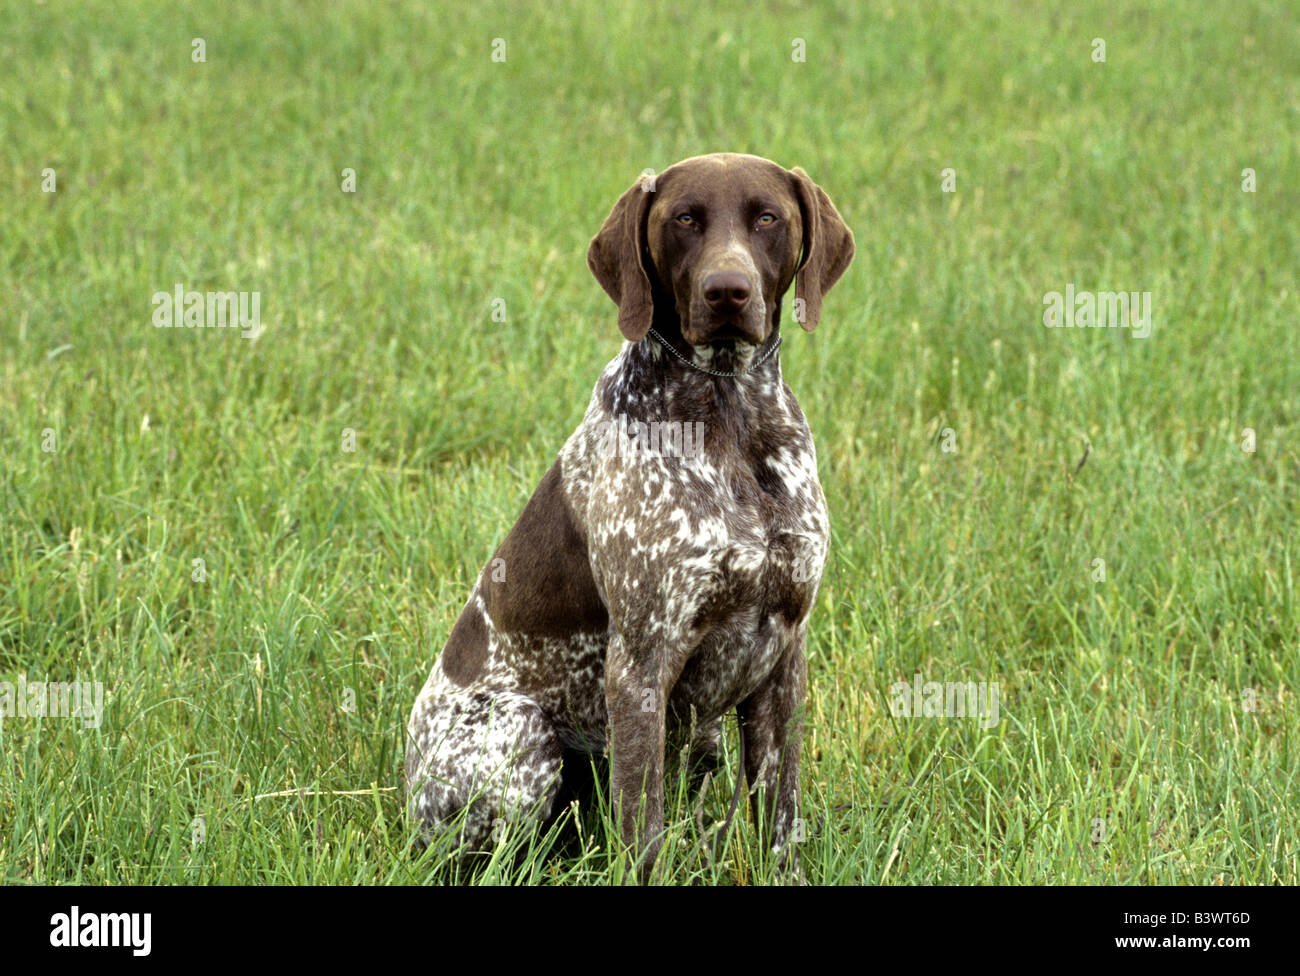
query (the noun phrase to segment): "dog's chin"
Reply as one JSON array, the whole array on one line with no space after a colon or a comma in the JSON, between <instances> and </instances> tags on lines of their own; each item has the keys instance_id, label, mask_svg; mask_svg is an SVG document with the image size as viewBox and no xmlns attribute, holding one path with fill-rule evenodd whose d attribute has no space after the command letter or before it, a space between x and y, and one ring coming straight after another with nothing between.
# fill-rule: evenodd
<instances>
[{"instance_id":1,"label":"dog's chin","mask_svg":"<svg viewBox=\"0 0 1300 976\"><path fill-rule=\"evenodd\" d=\"M760 332L737 323L729 322L716 325L710 325L695 332L694 336L686 334L687 341L698 348L710 348L716 351L738 350L748 346L760 346L765 338Z\"/></svg>"}]
</instances>

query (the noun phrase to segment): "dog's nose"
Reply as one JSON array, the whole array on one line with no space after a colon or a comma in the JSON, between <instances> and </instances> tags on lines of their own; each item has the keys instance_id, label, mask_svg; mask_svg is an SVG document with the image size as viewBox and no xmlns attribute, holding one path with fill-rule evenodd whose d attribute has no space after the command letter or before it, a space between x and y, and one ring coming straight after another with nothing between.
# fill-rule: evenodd
<instances>
[{"instance_id":1,"label":"dog's nose","mask_svg":"<svg viewBox=\"0 0 1300 976\"><path fill-rule=\"evenodd\" d=\"M743 310L750 298L751 288L748 276L739 272L716 272L706 276L703 282L704 298L711 309L717 313L737 313Z\"/></svg>"}]
</instances>

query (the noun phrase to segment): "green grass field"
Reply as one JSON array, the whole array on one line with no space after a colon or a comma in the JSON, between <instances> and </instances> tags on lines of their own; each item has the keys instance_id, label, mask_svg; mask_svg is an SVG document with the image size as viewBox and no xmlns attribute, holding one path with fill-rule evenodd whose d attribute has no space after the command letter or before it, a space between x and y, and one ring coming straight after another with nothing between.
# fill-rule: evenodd
<instances>
[{"instance_id":1,"label":"green grass field","mask_svg":"<svg viewBox=\"0 0 1300 976\"><path fill-rule=\"evenodd\" d=\"M833 550L810 629L802 871L813 884L1300 884L1299 339L1300 25L1288 0L1213 3L699 4L185 4L134 1L0 6L0 339L0 682L101 681L103 720L9 714L0 725L0 882L56 884L499 882L608 883L623 877L606 808L581 815L583 847L562 851L538 834L517 836L471 878L434 851L412 858L400 795L404 720L479 571L580 419L598 372L620 347L615 309L586 270L584 249L616 198L641 173L705 151L743 150L804 167L829 193L857 235L857 256L812 336L787 332L782 368L811 422L832 520ZM693 797L673 789L664 862L672 883L760 884L778 880L745 819L715 859L702 854ZM1076 289L1152 293L1152 332L1044 327L1044 294ZM153 327L153 294L186 290L259 292L263 332ZM891 715L891 685L920 680L998 683L1001 721ZM733 732L730 769L712 785L700 816L706 829L724 815L735 769Z\"/></svg>"}]
</instances>

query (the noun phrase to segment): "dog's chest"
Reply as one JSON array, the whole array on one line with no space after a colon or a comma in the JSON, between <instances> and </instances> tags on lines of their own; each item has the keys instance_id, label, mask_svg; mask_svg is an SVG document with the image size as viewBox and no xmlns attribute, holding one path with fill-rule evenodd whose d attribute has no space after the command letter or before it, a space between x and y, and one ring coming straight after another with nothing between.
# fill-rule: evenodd
<instances>
[{"instance_id":1,"label":"dog's chest","mask_svg":"<svg viewBox=\"0 0 1300 976\"><path fill-rule=\"evenodd\" d=\"M720 496L722 512L707 532L695 538L711 540L697 548L687 540L679 551L680 564L689 568L675 586L660 590L667 618L688 621L684 634L692 646L673 695L675 710L684 715L692 706L703 720L719 715L748 697L779 667L782 656L804 631L822 575L828 544L825 506L810 450L805 465L798 465L780 493L755 500L749 491Z\"/></svg>"},{"instance_id":2,"label":"dog's chest","mask_svg":"<svg viewBox=\"0 0 1300 976\"><path fill-rule=\"evenodd\" d=\"M711 436L709 429L689 447L645 450L646 433L620 420L617 412L591 414L565 454L566 476L577 511L582 513L595 582L609 610L611 624L629 639L644 641L649 651L680 656L681 676L672 697L676 712L693 705L702 717L719 714L749 695L774 670L795 637L801 635L817 591L827 551L828 524L811 438L801 414L787 390L767 405L760 437Z\"/></svg>"}]
</instances>

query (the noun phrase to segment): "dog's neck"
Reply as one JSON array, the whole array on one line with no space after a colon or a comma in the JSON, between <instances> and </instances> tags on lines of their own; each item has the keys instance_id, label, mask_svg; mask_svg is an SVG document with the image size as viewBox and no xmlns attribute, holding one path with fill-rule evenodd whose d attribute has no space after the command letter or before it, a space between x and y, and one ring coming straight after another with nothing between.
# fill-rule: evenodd
<instances>
[{"instance_id":1,"label":"dog's neck","mask_svg":"<svg viewBox=\"0 0 1300 976\"><path fill-rule=\"evenodd\" d=\"M706 352L685 341L677 317L656 316L653 327L664 342L649 333L639 341L626 343L620 355L618 368L602 382L601 401L608 414L640 421L695 421L756 430L761 427L762 414L776 406L784 388L781 372L779 316L764 343L754 345L732 342L720 343Z\"/></svg>"},{"instance_id":2,"label":"dog's neck","mask_svg":"<svg viewBox=\"0 0 1300 976\"><path fill-rule=\"evenodd\" d=\"M778 352L782 341L779 330L774 330L758 345L730 340L709 343L703 346L688 346L688 351L680 350L683 343L670 340L652 327L648 334L675 359L690 369L720 378L732 378L755 372ZM734 369L720 369L713 367L730 364Z\"/></svg>"}]
</instances>

